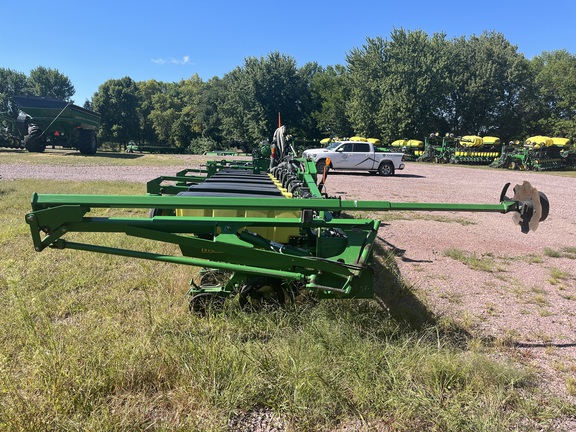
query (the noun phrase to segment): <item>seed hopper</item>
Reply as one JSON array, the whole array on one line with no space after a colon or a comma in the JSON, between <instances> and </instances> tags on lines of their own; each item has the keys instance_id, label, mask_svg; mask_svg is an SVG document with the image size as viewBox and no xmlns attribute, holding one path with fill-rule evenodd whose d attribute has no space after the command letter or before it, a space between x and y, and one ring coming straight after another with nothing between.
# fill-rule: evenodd
<instances>
[{"instance_id":1,"label":"seed hopper","mask_svg":"<svg viewBox=\"0 0 576 432\"><path fill-rule=\"evenodd\" d=\"M380 223L377 219L352 217L356 212L427 211L513 213L523 233L528 233L547 217L549 207L547 197L527 183L516 185L513 198L506 197L508 185L503 189L498 204L423 203L349 200L328 196L325 191L327 172L317 173L314 163L294 156L283 126L276 131L272 145L261 147L250 161L214 160L199 170L192 169L151 180L147 185L147 194L139 196L117 195L69 195L33 194L32 210L25 218L30 227L35 250L39 252L47 248L80 250L200 267L200 275L190 285L190 308L196 311L205 311L207 305L218 304L229 298L237 299L244 307L259 307L268 303L281 304L303 293L322 298L371 298L374 294L372 265L375 243ZM172 255L146 250L125 249L104 245L67 240L67 233L123 233L130 236L178 246L180 253ZM102 209L149 209L148 215L120 217L94 216L90 213Z\"/></svg>"}]
</instances>

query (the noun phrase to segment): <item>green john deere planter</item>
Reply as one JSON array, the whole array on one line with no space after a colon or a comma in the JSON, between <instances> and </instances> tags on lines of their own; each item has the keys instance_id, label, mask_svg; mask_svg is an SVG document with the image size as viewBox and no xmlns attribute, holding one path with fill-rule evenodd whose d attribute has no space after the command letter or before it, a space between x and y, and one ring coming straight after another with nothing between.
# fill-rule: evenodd
<instances>
[{"instance_id":1,"label":"green john deere planter","mask_svg":"<svg viewBox=\"0 0 576 432\"><path fill-rule=\"evenodd\" d=\"M483 137L472 135L461 136L457 137L452 134L446 134L443 138L437 134L432 134L424 140L424 150L420 152L416 161L425 162L465 164L473 164L477 165L490 164L501 155L501 143L498 137L487 136Z\"/></svg>"},{"instance_id":2,"label":"green john deere planter","mask_svg":"<svg viewBox=\"0 0 576 432\"><path fill-rule=\"evenodd\" d=\"M352 201L327 196L323 191L327 172L318 173L314 164L291 154L283 126L275 132L272 148L265 146L249 162L215 161L200 170L184 170L172 176L163 176L148 182L146 195L138 196L33 194L32 210L25 218L30 227L35 250L39 252L47 248L72 249L193 266L202 268L200 280L190 283L190 309L203 312L209 304L218 304L227 299L236 299L245 307L258 307L268 303L283 304L301 293L311 294L319 298L371 298L374 294L372 266L374 245L380 224L379 220L349 217L356 211L445 211L515 213L522 232L527 233L548 216L548 199L528 184L517 185L514 198L507 198L505 186L498 204L398 203L384 201ZM112 232L178 246L181 254L169 255L143 250L126 249L65 240L69 232L85 233ZM91 210L101 208L150 208L148 217L91 217Z\"/></svg>"},{"instance_id":3,"label":"green john deere planter","mask_svg":"<svg viewBox=\"0 0 576 432\"><path fill-rule=\"evenodd\" d=\"M556 170L572 169L576 168L576 148L568 138L540 136L534 136L527 139L522 143L518 142L513 142L503 148L501 156L489 165L495 168L505 168L519 170L545 171Z\"/></svg>"}]
</instances>

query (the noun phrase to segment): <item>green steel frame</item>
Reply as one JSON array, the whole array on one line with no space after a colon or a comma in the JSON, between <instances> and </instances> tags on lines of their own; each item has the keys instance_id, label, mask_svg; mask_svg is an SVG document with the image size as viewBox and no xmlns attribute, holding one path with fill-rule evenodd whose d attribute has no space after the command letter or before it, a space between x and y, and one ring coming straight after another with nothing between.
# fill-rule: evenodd
<instances>
[{"instance_id":1,"label":"green steel frame","mask_svg":"<svg viewBox=\"0 0 576 432\"><path fill-rule=\"evenodd\" d=\"M294 189L293 198L282 199L263 197L246 198L178 195L194 184L200 184L225 169L248 170L253 173L265 172L264 165L256 159L254 164L220 161L208 165L208 170L183 170L174 176L162 176L147 183L148 195L138 196L110 195L69 195L33 194L32 210L25 218L30 227L35 250L39 252L46 248L71 249L194 266L226 273L229 279L221 283L191 283L192 300L206 297L221 298L241 294L256 280L262 285L290 287L290 291L308 290L321 298L370 298L374 295L371 270L374 244L380 224L378 220L363 218L339 218L341 212L422 211L493 212L498 213L518 212L531 216L532 204L507 199L502 192L500 204L406 203L352 200L324 197L314 165L296 158L287 165L289 173L281 172L280 177L290 178L286 183L297 183L304 189ZM86 233L102 232L119 233L156 242L174 244L180 248L181 256L70 241L63 239L69 232ZM90 216L93 209L156 209L147 217L112 217ZM287 229L292 233L288 241L280 242L258 233ZM215 214L217 210L241 211L241 215L221 216ZM254 215L277 213L275 218Z\"/></svg>"}]
</instances>

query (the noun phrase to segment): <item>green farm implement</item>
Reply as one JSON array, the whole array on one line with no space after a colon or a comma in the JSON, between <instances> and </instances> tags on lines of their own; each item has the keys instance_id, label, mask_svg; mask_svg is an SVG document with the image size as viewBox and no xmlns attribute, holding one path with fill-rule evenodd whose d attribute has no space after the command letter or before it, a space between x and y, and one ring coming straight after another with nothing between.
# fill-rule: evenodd
<instances>
[{"instance_id":1,"label":"green farm implement","mask_svg":"<svg viewBox=\"0 0 576 432\"><path fill-rule=\"evenodd\" d=\"M9 148L20 149L24 147L23 143L19 135L19 132L16 126L16 122L14 118L7 113L0 113L0 148Z\"/></svg>"},{"instance_id":2,"label":"green farm implement","mask_svg":"<svg viewBox=\"0 0 576 432\"><path fill-rule=\"evenodd\" d=\"M345 200L325 194L326 171L318 173L313 163L294 156L284 136L285 128L281 127L275 133L272 148L265 146L247 162L221 160L211 162L201 169L190 169L151 180L147 186L147 194L139 196L111 195L65 195L33 194L32 211L24 217L30 227L35 250L39 252L47 248L70 249L193 266L201 268L200 277L190 284L190 309L204 312L208 304L218 304L227 299L237 300L242 306L256 308L268 303L282 304L302 294L325 298L370 298L374 296L373 277L374 247L380 224L380 220L351 217L355 212L412 211L443 211L513 213L523 233L527 233L547 218L549 206L546 197L526 183L515 186L515 195L508 199L505 186L498 204L404 203ZM149 245L138 251L78 240L86 233L119 233L145 240L147 245L173 244L177 246L178 254L155 253ZM102 209L143 209L140 214L133 210L125 217L102 216ZM73 241L66 239L73 232Z\"/></svg>"},{"instance_id":3,"label":"green farm implement","mask_svg":"<svg viewBox=\"0 0 576 432\"><path fill-rule=\"evenodd\" d=\"M390 145L393 151L400 151L404 153L404 160L409 161L415 161L424 154L424 141L412 139L401 139L393 141Z\"/></svg>"},{"instance_id":4,"label":"green farm implement","mask_svg":"<svg viewBox=\"0 0 576 432\"><path fill-rule=\"evenodd\" d=\"M482 137L471 135L457 137L451 134L441 137L437 134L432 134L424 141L424 150L420 152L417 161L441 163L468 164L489 164L500 156L501 147L499 138L490 136Z\"/></svg>"},{"instance_id":5,"label":"green farm implement","mask_svg":"<svg viewBox=\"0 0 576 432\"><path fill-rule=\"evenodd\" d=\"M50 98L31 96L13 96L13 100L18 109L15 115L2 114L2 131L0 135L0 147L19 148L24 148L31 152L43 152L47 146L60 146L66 148L76 148L83 154L95 154L98 146L96 131L100 123L100 114L85 109L68 102Z\"/></svg>"},{"instance_id":6,"label":"green farm implement","mask_svg":"<svg viewBox=\"0 0 576 432\"><path fill-rule=\"evenodd\" d=\"M503 148L501 156L489 166L499 168L540 171L555 170L559 170L571 168L576 168L576 149L567 138L550 137L542 136L534 136L529 138L522 144L513 142Z\"/></svg>"}]
</instances>

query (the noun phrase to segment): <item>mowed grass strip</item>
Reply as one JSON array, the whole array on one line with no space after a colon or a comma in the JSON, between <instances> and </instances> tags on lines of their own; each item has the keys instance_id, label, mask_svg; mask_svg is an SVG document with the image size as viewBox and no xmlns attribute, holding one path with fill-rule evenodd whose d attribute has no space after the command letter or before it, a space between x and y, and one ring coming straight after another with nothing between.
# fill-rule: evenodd
<instances>
[{"instance_id":1,"label":"mowed grass strip","mask_svg":"<svg viewBox=\"0 0 576 432\"><path fill-rule=\"evenodd\" d=\"M269 410L281 418L286 430L330 430L360 423L369 430L469 430L486 431L513 430L522 426L545 423L571 409L538 390L534 375L508 362L490 360L489 349L467 350L460 337L434 324L414 326L396 319L376 301L325 301L300 304L274 311L245 314L230 300L221 312L202 317L187 311L187 281L196 274L196 268L84 252L50 249L36 254L25 219L32 192L69 193L144 194L144 185L101 182L0 181L0 243L3 251L0 263L0 328L0 430L227 430L247 413ZM178 253L172 245L157 244L108 233L84 234L83 240L126 248L138 247L166 253Z\"/></svg>"}]
</instances>

